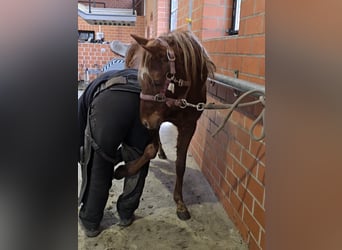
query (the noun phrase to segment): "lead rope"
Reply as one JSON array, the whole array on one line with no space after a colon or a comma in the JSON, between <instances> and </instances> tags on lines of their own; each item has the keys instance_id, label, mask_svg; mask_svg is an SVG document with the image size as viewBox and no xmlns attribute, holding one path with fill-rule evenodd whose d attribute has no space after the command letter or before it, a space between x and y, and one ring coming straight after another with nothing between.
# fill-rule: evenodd
<instances>
[{"instance_id":1,"label":"lead rope","mask_svg":"<svg viewBox=\"0 0 342 250\"><path fill-rule=\"evenodd\" d=\"M263 109L258 116L254 121L251 126L249 130L250 135L253 140L258 141L262 140L265 136L264 127L262 128L260 136L255 136L254 131L258 123L262 120L263 126L265 123L265 105L266 107L265 97L263 92L259 90L249 90L241 95L233 104L224 104L206 103L208 104L202 103L198 103L197 105L189 103L184 99L181 99L181 108L184 108L188 106L195 108L199 111L203 111L205 109L230 109L223 122L218 128L212 135L214 137L224 126L236 108L243 107L251 106L260 103L263 105ZM258 100L250 102L241 103L242 100L249 95L255 93L262 93Z\"/></svg>"}]
</instances>

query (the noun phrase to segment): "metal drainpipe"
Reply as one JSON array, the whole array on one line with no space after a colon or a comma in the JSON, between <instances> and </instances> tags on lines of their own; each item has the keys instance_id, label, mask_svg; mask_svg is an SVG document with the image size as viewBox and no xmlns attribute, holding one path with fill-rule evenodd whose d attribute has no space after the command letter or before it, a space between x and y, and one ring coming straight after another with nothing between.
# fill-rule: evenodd
<instances>
[{"instance_id":1,"label":"metal drainpipe","mask_svg":"<svg viewBox=\"0 0 342 250\"><path fill-rule=\"evenodd\" d=\"M89 10L89 13L91 13L91 0L89 0L88 6Z\"/></svg>"},{"instance_id":2,"label":"metal drainpipe","mask_svg":"<svg viewBox=\"0 0 342 250\"><path fill-rule=\"evenodd\" d=\"M191 32L192 26L192 21L191 16L192 18L192 12L193 0L190 0L189 3L189 11L187 20L188 24L188 30L190 30Z\"/></svg>"}]
</instances>

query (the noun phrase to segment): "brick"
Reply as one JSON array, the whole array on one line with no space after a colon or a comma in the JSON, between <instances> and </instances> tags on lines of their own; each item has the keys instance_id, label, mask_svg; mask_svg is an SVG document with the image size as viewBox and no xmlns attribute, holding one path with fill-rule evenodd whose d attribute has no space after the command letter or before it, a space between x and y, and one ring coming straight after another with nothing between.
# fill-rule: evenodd
<instances>
[{"instance_id":1,"label":"brick","mask_svg":"<svg viewBox=\"0 0 342 250\"><path fill-rule=\"evenodd\" d=\"M216 155L214 149L213 151L212 147L208 146L205 151L204 154L205 159L208 161L209 166L215 166L217 161Z\"/></svg>"},{"instance_id":2,"label":"brick","mask_svg":"<svg viewBox=\"0 0 342 250\"><path fill-rule=\"evenodd\" d=\"M259 239L260 226L258 224L253 216L251 215L249 211L245 209L243 215L243 220L246 224L249 229L251 234L255 239Z\"/></svg>"},{"instance_id":3,"label":"brick","mask_svg":"<svg viewBox=\"0 0 342 250\"><path fill-rule=\"evenodd\" d=\"M224 179L226 178L221 177L220 182L220 187L222 191L225 195L227 197L229 197L229 194L231 190L231 185Z\"/></svg>"},{"instance_id":4,"label":"brick","mask_svg":"<svg viewBox=\"0 0 342 250\"><path fill-rule=\"evenodd\" d=\"M231 116L230 118L233 123L236 123L234 124L238 126L236 127L244 127L244 122L245 116L241 113L237 111L234 111Z\"/></svg>"},{"instance_id":5,"label":"brick","mask_svg":"<svg viewBox=\"0 0 342 250\"><path fill-rule=\"evenodd\" d=\"M235 175L236 175L240 182L246 178L246 177L247 171L246 173L246 168L242 166L240 162L235 160L236 159L232 159L233 163L233 171Z\"/></svg>"},{"instance_id":6,"label":"brick","mask_svg":"<svg viewBox=\"0 0 342 250\"><path fill-rule=\"evenodd\" d=\"M245 73L251 74L258 75L260 71L259 72L259 67L260 59L256 57L247 56L243 58L242 61L241 71L243 71Z\"/></svg>"},{"instance_id":7,"label":"brick","mask_svg":"<svg viewBox=\"0 0 342 250\"><path fill-rule=\"evenodd\" d=\"M259 223L264 230L265 230L265 209L262 207L256 202L254 204L254 210L253 215L258 223Z\"/></svg>"},{"instance_id":8,"label":"brick","mask_svg":"<svg viewBox=\"0 0 342 250\"><path fill-rule=\"evenodd\" d=\"M237 39L236 48L236 53L249 54L251 50L252 45L252 41L251 38L247 37L244 37Z\"/></svg>"},{"instance_id":9,"label":"brick","mask_svg":"<svg viewBox=\"0 0 342 250\"><path fill-rule=\"evenodd\" d=\"M219 37L225 35L225 33L223 29L216 31L214 30L203 30L202 33L202 39L206 39Z\"/></svg>"},{"instance_id":10,"label":"brick","mask_svg":"<svg viewBox=\"0 0 342 250\"><path fill-rule=\"evenodd\" d=\"M250 51L252 54L256 54L265 55L265 35L261 36L255 37L252 38L249 38L251 42L251 46Z\"/></svg>"},{"instance_id":11,"label":"brick","mask_svg":"<svg viewBox=\"0 0 342 250\"><path fill-rule=\"evenodd\" d=\"M264 13L265 11L265 0L256 0L255 3L254 13Z\"/></svg>"},{"instance_id":12,"label":"brick","mask_svg":"<svg viewBox=\"0 0 342 250\"><path fill-rule=\"evenodd\" d=\"M206 17L208 18L203 18L203 28L206 29L212 29L213 27L217 27L217 19L214 17ZM218 52L220 52L219 49Z\"/></svg>"},{"instance_id":13,"label":"brick","mask_svg":"<svg viewBox=\"0 0 342 250\"><path fill-rule=\"evenodd\" d=\"M264 187L255 180L252 176L248 176L247 179L247 188L260 204L264 204L264 191L265 191Z\"/></svg>"},{"instance_id":14,"label":"brick","mask_svg":"<svg viewBox=\"0 0 342 250\"><path fill-rule=\"evenodd\" d=\"M225 177L226 173L227 165L225 161L221 159L218 159L217 162L217 167L223 177L224 175Z\"/></svg>"},{"instance_id":15,"label":"brick","mask_svg":"<svg viewBox=\"0 0 342 250\"><path fill-rule=\"evenodd\" d=\"M247 242L249 237L248 230L249 232L248 228L245 223L240 219L242 218L240 218L235 215L234 216L232 219L235 225L239 231L244 241Z\"/></svg>"},{"instance_id":16,"label":"brick","mask_svg":"<svg viewBox=\"0 0 342 250\"><path fill-rule=\"evenodd\" d=\"M247 190L240 184L238 194L244 205L249 211L252 211L253 207L253 203L254 199L253 198Z\"/></svg>"},{"instance_id":17,"label":"brick","mask_svg":"<svg viewBox=\"0 0 342 250\"><path fill-rule=\"evenodd\" d=\"M265 165L266 157L266 149L265 144L262 143L257 141L251 140L250 149L250 153L259 161L264 165Z\"/></svg>"},{"instance_id":18,"label":"brick","mask_svg":"<svg viewBox=\"0 0 342 250\"><path fill-rule=\"evenodd\" d=\"M215 182L216 183L218 184L221 177L222 176L218 169L214 166L211 168L211 173Z\"/></svg>"},{"instance_id":19,"label":"brick","mask_svg":"<svg viewBox=\"0 0 342 250\"><path fill-rule=\"evenodd\" d=\"M235 190L237 186L237 179L234 175L232 171L229 168L228 170L227 168L225 177L230 186Z\"/></svg>"},{"instance_id":20,"label":"brick","mask_svg":"<svg viewBox=\"0 0 342 250\"><path fill-rule=\"evenodd\" d=\"M256 16L253 16L245 19L245 26L244 35L256 34L265 33L265 28L264 23L265 15L260 15Z\"/></svg>"},{"instance_id":21,"label":"brick","mask_svg":"<svg viewBox=\"0 0 342 250\"><path fill-rule=\"evenodd\" d=\"M226 167L232 169L233 167L233 163L234 159L233 158L229 153L225 153L224 156L224 160L226 163Z\"/></svg>"},{"instance_id":22,"label":"brick","mask_svg":"<svg viewBox=\"0 0 342 250\"><path fill-rule=\"evenodd\" d=\"M234 53L236 52L237 44L237 39L235 38L230 38L232 39L228 39L224 40L224 52L227 53Z\"/></svg>"},{"instance_id":23,"label":"brick","mask_svg":"<svg viewBox=\"0 0 342 250\"><path fill-rule=\"evenodd\" d=\"M248 152L246 150L242 150L241 161L242 165L251 173L256 177L257 175L257 162L255 158Z\"/></svg>"},{"instance_id":24,"label":"brick","mask_svg":"<svg viewBox=\"0 0 342 250\"><path fill-rule=\"evenodd\" d=\"M250 239L248 245L248 249L251 250L261 250L261 249L256 241L253 237L250 237Z\"/></svg>"},{"instance_id":25,"label":"brick","mask_svg":"<svg viewBox=\"0 0 342 250\"><path fill-rule=\"evenodd\" d=\"M230 197L231 202L233 206L238 213L241 218L243 215L243 206L242 202L239 198L237 194L235 192L231 192Z\"/></svg>"},{"instance_id":26,"label":"brick","mask_svg":"<svg viewBox=\"0 0 342 250\"><path fill-rule=\"evenodd\" d=\"M241 156L241 148L234 140L230 140L228 144L228 150L232 156L233 156L238 160L240 160Z\"/></svg>"},{"instance_id":27,"label":"brick","mask_svg":"<svg viewBox=\"0 0 342 250\"><path fill-rule=\"evenodd\" d=\"M262 249L266 249L265 242L265 231L261 230L260 244L259 244L261 248Z\"/></svg>"},{"instance_id":28,"label":"brick","mask_svg":"<svg viewBox=\"0 0 342 250\"><path fill-rule=\"evenodd\" d=\"M258 166L258 174L257 178L262 184L263 185L265 186L265 166L259 165Z\"/></svg>"},{"instance_id":29,"label":"brick","mask_svg":"<svg viewBox=\"0 0 342 250\"><path fill-rule=\"evenodd\" d=\"M241 11L240 16L241 18L244 17L253 15L254 11L254 0L243 0L245 1L241 1Z\"/></svg>"},{"instance_id":30,"label":"brick","mask_svg":"<svg viewBox=\"0 0 342 250\"><path fill-rule=\"evenodd\" d=\"M236 55L232 56L231 61L230 69L235 70L240 70L241 72L242 62L242 57L240 56L234 56Z\"/></svg>"},{"instance_id":31,"label":"brick","mask_svg":"<svg viewBox=\"0 0 342 250\"><path fill-rule=\"evenodd\" d=\"M204 6L203 11L203 18L206 17L216 17L218 16L223 17L225 13L225 8L223 8L219 6L210 6L206 5L208 6Z\"/></svg>"},{"instance_id":32,"label":"brick","mask_svg":"<svg viewBox=\"0 0 342 250\"><path fill-rule=\"evenodd\" d=\"M222 4L222 0L206 0L205 2L206 4L215 5L221 5Z\"/></svg>"},{"instance_id":33,"label":"brick","mask_svg":"<svg viewBox=\"0 0 342 250\"><path fill-rule=\"evenodd\" d=\"M224 130L221 130L221 131L216 138L218 143L221 147L222 148L223 148L225 152L228 145L229 139L230 139L227 134ZM221 125L221 123L217 123L220 125ZM221 153L220 151L219 153Z\"/></svg>"},{"instance_id":34,"label":"brick","mask_svg":"<svg viewBox=\"0 0 342 250\"><path fill-rule=\"evenodd\" d=\"M243 148L248 149L249 149L250 141L250 137L248 133L248 132L241 128L237 128L236 140L241 144Z\"/></svg>"},{"instance_id":35,"label":"brick","mask_svg":"<svg viewBox=\"0 0 342 250\"><path fill-rule=\"evenodd\" d=\"M228 121L225 125L224 131L225 131L230 139L236 139L237 135L237 131L238 127L230 121L228 119Z\"/></svg>"},{"instance_id":36,"label":"brick","mask_svg":"<svg viewBox=\"0 0 342 250\"><path fill-rule=\"evenodd\" d=\"M259 58L259 71L258 75L263 76L265 76L265 58Z\"/></svg>"},{"instance_id":37,"label":"brick","mask_svg":"<svg viewBox=\"0 0 342 250\"><path fill-rule=\"evenodd\" d=\"M228 198L224 198L221 202L222 202L223 207L226 212L239 231L242 237L245 241L247 241L248 235L248 230L246 226L242 221L240 216L238 216L238 214L233 207L230 200Z\"/></svg>"}]
</instances>

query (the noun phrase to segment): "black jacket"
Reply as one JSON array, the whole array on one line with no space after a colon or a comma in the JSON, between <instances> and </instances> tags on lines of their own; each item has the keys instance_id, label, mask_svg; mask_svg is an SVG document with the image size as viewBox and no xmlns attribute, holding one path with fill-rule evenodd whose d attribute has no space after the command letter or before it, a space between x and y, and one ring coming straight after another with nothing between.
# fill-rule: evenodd
<instances>
[{"instance_id":1,"label":"black jacket","mask_svg":"<svg viewBox=\"0 0 342 250\"><path fill-rule=\"evenodd\" d=\"M112 90L132 92L136 93L140 93L141 89L139 84L137 80L137 76L138 70L136 69L125 69L120 71L115 70L106 72L91 82L84 91L78 100L78 113L79 135L79 147L84 146L84 132L86 127L87 121L88 109L92 101L93 101L94 95L98 90L102 84L115 77L120 76L126 77L127 81L120 84L115 84L115 86L110 87Z\"/></svg>"}]
</instances>

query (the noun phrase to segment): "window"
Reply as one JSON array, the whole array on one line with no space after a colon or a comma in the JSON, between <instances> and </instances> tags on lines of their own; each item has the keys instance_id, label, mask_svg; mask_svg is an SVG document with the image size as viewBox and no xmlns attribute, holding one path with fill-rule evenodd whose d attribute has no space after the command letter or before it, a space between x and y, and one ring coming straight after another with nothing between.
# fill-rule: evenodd
<instances>
[{"instance_id":1,"label":"window","mask_svg":"<svg viewBox=\"0 0 342 250\"><path fill-rule=\"evenodd\" d=\"M177 18L178 4L178 0L171 0L170 15L170 31L172 31L176 29L177 27Z\"/></svg>"},{"instance_id":2,"label":"window","mask_svg":"<svg viewBox=\"0 0 342 250\"><path fill-rule=\"evenodd\" d=\"M229 36L230 35L234 35L238 34L240 20L240 16L241 0L233 0L232 17L231 27L228 31Z\"/></svg>"},{"instance_id":3,"label":"window","mask_svg":"<svg viewBox=\"0 0 342 250\"><path fill-rule=\"evenodd\" d=\"M94 31L78 30L78 41L83 42L87 42L85 41L92 42L93 42L95 38L95 33Z\"/></svg>"}]
</instances>

